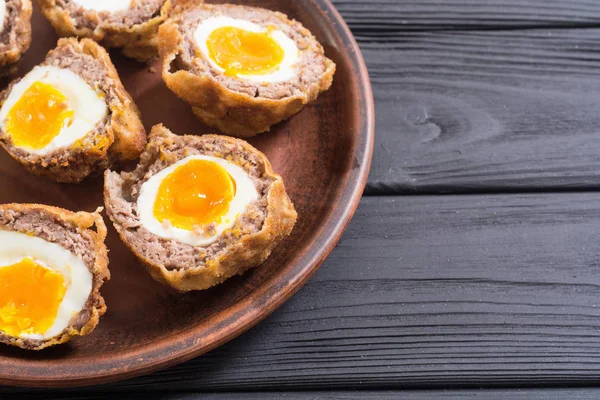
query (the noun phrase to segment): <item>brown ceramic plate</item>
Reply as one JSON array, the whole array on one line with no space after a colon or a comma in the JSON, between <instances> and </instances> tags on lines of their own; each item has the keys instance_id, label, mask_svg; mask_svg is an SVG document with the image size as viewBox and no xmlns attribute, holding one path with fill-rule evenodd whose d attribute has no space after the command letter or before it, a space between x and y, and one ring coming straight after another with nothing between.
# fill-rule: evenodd
<instances>
[{"instance_id":1,"label":"brown ceramic plate","mask_svg":"<svg viewBox=\"0 0 600 400\"><path fill-rule=\"evenodd\" d=\"M241 3L279 10L300 21L316 35L338 67L332 88L298 115L250 142L268 155L276 171L283 175L290 195L299 213L299 221L291 237L278 248L263 266L211 290L183 295L175 293L153 281L122 244L113 230L109 230L110 266L113 278L102 289L109 310L93 334L36 354L4 346L0 347L0 384L45 387L60 387L88 385L129 378L183 362L217 347L245 331L271 313L302 286L333 249L358 205L367 177L371 159L374 135L374 105L367 71L357 45L344 22L329 0L280 1L276 0L248 0ZM176 133L206 133L211 131L196 120L189 108L166 88L158 74L146 66L123 58L113 52L113 58L124 83L140 107L147 128L162 122ZM102 180L96 179L77 186L54 184L40 178L29 176L3 150L0 154L0 203L17 202L33 202L55 205L74 210L93 210L102 204ZM47 51L55 46L57 36L36 9L33 24L34 28L33 45L19 71L22 75L43 59Z\"/></svg>"}]
</instances>

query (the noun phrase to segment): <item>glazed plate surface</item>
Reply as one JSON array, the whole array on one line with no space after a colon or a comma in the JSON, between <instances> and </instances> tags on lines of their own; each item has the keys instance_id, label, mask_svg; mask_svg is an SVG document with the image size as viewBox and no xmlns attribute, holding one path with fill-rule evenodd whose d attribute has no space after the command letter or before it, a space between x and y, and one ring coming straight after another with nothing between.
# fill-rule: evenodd
<instances>
[{"instance_id":1,"label":"glazed plate surface","mask_svg":"<svg viewBox=\"0 0 600 400\"><path fill-rule=\"evenodd\" d=\"M290 238L277 248L265 264L241 277L234 278L222 285L207 291L185 294L178 294L153 281L120 241L110 226L108 241L112 279L102 288L108 310L93 334L49 350L31 353L5 346L0 347L0 384L39 387L61 387L90 385L134 377L183 362L217 347L247 330L272 312L294 293L316 270L336 244L358 205L367 177L372 154L374 131L373 99L368 76L361 54L349 30L329 0L280 1L276 0L251 0L235 2L278 10L302 22L323 43L327 55L338 65L332 88L299 114L250 142L269 157L275 170L283 176L288 192L298 211L299 220ZM217 133L199 123L188 106L169 91L160 78L158 63L148 66L121 57L116 50L111 55L125 85L139 106L147 129L161 122L177 134ZM80 185L60 185L29 175L2 150L0 156L0 203L22 202L48 204L81 211L92 211L102 204L102 178L92 179ZM33 43L18 74L22 75L44 59L46 52L56 45L57 36L38 10L34 10L33 24L34 28Z\"/></svg>"}]
</instances>

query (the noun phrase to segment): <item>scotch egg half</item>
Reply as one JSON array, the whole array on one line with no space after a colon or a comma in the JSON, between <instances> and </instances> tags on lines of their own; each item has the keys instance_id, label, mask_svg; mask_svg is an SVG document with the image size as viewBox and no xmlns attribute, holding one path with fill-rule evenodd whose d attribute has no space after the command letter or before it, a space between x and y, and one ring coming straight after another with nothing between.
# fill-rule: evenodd
<instances>
[{"instance_id":1,"label":"scotch egg half","mask_svg":"<svg viewBox=\"0 0 600 400\"><path fill-rule=\"evenodd\" d=\"M194 38L203 55L217 71L226 75L250 81L275 83L290 80L298 73L295 66L299 59L299 50L295 41L290 38L282 31L274 27L265 27L249 21L225 16L215 16L200 22L195 31Z\"/></svg>"},{"instance_id":2,"label":"scotch egg half","mask_svg":"<svg viewBox=\"0 0 600 400\"><path fill-rule=\"evenodd\" d=\"M28 340L47 340L59 335L70 325L72 318L82 311L91 293L93 284L93 276L82 260L64 247L24 233L0 230L0 332L11 337Z\"/></svg>"},{"instance_id":3,"label":"scotch egg half","mask_svg":"<svg viewBox=\"0 0 600 400\"><path fill-rule=\"evenodd\" d=\"M193 155L185 158L156 174L142 185L137 202L137 208L141 224L151 233L161 238L173 240L193 246L206 247L218 240L219 236L234 225L236 220L249 204L258 199L259 195L252 180L246 171L237 165L224 159L202 155Z\"/></svg>"},{"instance_id":4,"label":"scotch egg half","mask_svg":"<svg viewBox=\"0 0 600 400\"><path fill-rule=\"evenodd\" d=\"M70 70L51 66L37 66L20 81L14 85L8 97L0 110L0 127L11 140L13 146L32 154L46 155L59 148L71 146L95 129L96 125L108 115L108 109L103 93L97 92L79 76Z\"/></svg>"}]
</instances>

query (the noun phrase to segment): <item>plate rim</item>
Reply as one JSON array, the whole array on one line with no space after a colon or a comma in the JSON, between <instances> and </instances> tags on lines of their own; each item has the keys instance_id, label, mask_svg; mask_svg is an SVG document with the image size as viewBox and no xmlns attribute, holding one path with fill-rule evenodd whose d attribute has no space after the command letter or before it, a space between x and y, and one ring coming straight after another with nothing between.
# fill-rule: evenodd
<instances>
[{"instance_id":1,"label":"plate rim","mask_svg":"<svg viewBox=\"0 0 600 400\"><path fill-rule=\"evenodd\" d=\"M375 136L375 104L368 70L361 51L347 24L334 5L331 0L311 0L328 21L345 46L344 52L348 55L356 77L359 97L360 130L356 136L358 141L353 156L357 157L354 164L359 166L349 173L348 185L343 189L339 200L344 206L335 214L339 215L327 230L331 233L321 232L317 234L318 239L326 234L324 242L317 248L312 248L300 258L298 264L303 266L300 270L296 268L277 278L278 283L288 280L283 289L277 290L270 288L262 288L233 305L231 314L225 322L241 311L254 310L243 314L245 318L222 328L218 328L226 333L206 344L201 344L193 334L188 334L186 340L170 346L179 348L173 355L158 355L147 357L148 353L163 353L169 350L163 345L156 345L157 350L148 350L145 346L130 354L126 360L133 360L139 352L143 361L133 367L131 362L115 371L111 371L93 376L85 375L77 376L53 375L17 377L5 372L0 372L0 385L37 388L57 388L80 387L114 382L141 376L185 362L208 352L226 343L250 329L270 315L301 288L319 268L336 246L355 213L367 183L372 160ZM261 306L252 308L248 305L262 299ZM302 261L303 257L309 260Z\"/></svg>"}]
</instances>

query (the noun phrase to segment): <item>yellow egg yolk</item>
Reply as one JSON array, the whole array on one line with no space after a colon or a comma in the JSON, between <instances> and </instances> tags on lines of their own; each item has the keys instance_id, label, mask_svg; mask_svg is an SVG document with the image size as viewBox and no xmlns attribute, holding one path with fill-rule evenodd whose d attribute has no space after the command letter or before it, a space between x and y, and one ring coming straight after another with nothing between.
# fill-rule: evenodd
<instances>
[{"instance_id":1,"label":"yellow egg yolk","mask_svg":"<svg viewBox=\"0 0 600 400\"><path fill-rule=\"evenodd\" d=\"M35 150L43 149L58 135L63 127L71 123L74 111L69 109L67 98L51 85L39 81L30 86L10 110L7 116L7 131L15 146Z\"/></svg>"},{"instance_id":2,"label":"yellow egg yolk","mask_svg":"<svg viewBox=\"0 0 600 400\"><path fill-rule=\"evenodd\" d=\"M209 55L219 66L225 70L225 74L229 76L248 75L264 75L277 71L284 58L285 52L276 40L267 32L253 32L235 27L223 27L213 30L207 40Z\"/></svg>"},{"instance_id":3,"label":"yellow egg yolk","mask_svg":"<svg viewBox=\"0 0 600 400\"><path fill-rule=\"evenodd\" d=\"M57 315L58 310L66 292L65 282L62 274L48 269L29 258L25 258L19 262L10 266L0 267L0 330L11 336L16 337L25 334L42 334L52 327Z\"/></svg>"},{"instance_id":4,"label":"yellow egg yolk","mask_svg":"<svg viewBox=\"0 0 600 400\"><path fill-rule=\"evenodd\" d=\"M167 221L174 227L190 231L207 225L214 222L219 223L222 216L226 214L235 195L235 182L226 170L218 164L209 160L193 159L177 168L163 180L159 188L154 207L154 215L160 223Z\"/></svg>"}]
</instances>

